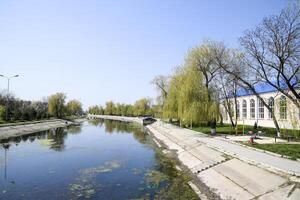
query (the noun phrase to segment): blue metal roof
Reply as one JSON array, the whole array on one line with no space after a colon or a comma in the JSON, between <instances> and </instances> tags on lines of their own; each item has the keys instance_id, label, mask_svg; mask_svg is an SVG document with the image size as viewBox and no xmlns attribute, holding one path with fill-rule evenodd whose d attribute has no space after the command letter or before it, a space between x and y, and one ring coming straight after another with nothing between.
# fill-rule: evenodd
<instances>
[{"instance_id":1,"label":"blue metal roof","mask_svg":"<svg viewBox=\"0 0 300 200\"><path fill-rule=\"evenodd\" d=\"M277 89L273 87L268 84L258 84L254 86L256 91L260 94L264 93L273 92L277 91ZM253 95L253 92L249 90L243 89L245 88L240 88L237 92L237 96L246 96Z\"/></svg>"}]
</instances>

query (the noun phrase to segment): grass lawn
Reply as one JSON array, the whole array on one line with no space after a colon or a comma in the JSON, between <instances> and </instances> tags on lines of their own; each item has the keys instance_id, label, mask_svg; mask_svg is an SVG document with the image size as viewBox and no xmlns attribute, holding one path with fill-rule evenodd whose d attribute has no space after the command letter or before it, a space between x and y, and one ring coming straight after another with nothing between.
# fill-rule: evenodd
<instances>
[{"instance_id":1,"label":"grass lawn","mask_svg":"<svg viewBox=\"0 0 300 200\"><path fill-rule=\"evenodd\" d=\"M216 132L220 134L235 134L235 130L229 125L226 124L222 125L218 125L216 129ZM207 134L210 134L211 132L211 128L208 126L202 126L200 127L193 127L192 130L193 130Z\"/></svg>"},{"instance_id":2,"label":"grass lawn","mask_svg":"<svg viewBox=\"0 0 300 200\"><path fill-rule=\"evenodd\" d=\"M300 159L300 144L254 144L252 145L248 143L247 145L252 147L268 151L272 152L285 156L289 157L291 159L296 160L297 158Z\"/></svg>"},{"instance_id":3,"label":"grass lawn","mask_svg":"<svg viewBox=\"0 0 300 200\"><path fill-rule=\"evenodd\" d=\"M227 124L219 125L218 123L216 130L217 133L220 134L230 134L232 135L236 134L235 129L230 126L232 125ZM300 137L300 130L294 130L282 129L281 132L282 137L284 138L289 135L294 137L294 139L299 139ZM257 130L263 132L266 136L273 137L277 134L275 128L258 127ZM242 125L238 125L238 129L237 133L239 134L243 134L243 129L244 131L244 132L246 135L249 131L253 131L253 126L244 125L244 129ZM193 130L207 134L210 134L211 128L208 126L202 126L198 127L193 127L192 130Z\"/></svg>"}]
</instances>

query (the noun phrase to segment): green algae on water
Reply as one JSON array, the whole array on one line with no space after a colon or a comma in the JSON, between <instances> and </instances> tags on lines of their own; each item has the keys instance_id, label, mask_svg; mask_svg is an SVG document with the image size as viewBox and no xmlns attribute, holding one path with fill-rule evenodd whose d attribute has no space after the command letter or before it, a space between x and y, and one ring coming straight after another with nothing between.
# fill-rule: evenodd
<instances>
[{"instance_id":1,"label":"green algae on water","mask_svg":"<svg viewBox=\"0 0 300 200\"><path fill-rule=\"evenodd\" d=\"M73 195L75 199L85 198L87 199L92 197L96 192L96 191L101 185L94 182L94 178L99 174L112 172L112 171L121 167L121 163L119 161L113 160L114 161L109 161L104 163L104 165L102 165L95 167L81 169L79 172L80 176L77 178L75 183L69 185L69 190L71 191L72 197Z\"/></svg>"}]
</instances>

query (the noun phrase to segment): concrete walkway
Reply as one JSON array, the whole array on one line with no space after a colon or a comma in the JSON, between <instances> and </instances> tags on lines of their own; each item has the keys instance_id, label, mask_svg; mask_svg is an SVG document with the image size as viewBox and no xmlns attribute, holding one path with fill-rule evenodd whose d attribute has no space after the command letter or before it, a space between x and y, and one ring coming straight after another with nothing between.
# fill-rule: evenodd
<instances>
[{"instance_id":1,"label":"concrete walkway","mask_svg":"<svg viewBox=\"0 0 300 200\"><path fill-rule=\"evenodd\" d=\"M6 139L11 137L15 137L32 133L41 131L50 130L48 129L63 127L73 124L74 123L69 121L58 119L54 119L56 120L45 120L38 123L28 124L21 125L7 126L0 127L0 140L2 139Z\"/></svg>"},{"instance_id":2,"label":"concrete walkway","mask_svg":"<svg viewBox=\"0 0 300 200\"><path fill-rule=\"evenodd\" d=\"M188 137L198 141L204 143L209 146L227 154L238 158L242 160L253 162L257 164L261 164L267 167L274 168L275 170L279 170L285 173L289 173L293 175L296 175L300 177L300 162L291 160L284 158L279 157L269 154L254 150L250 148L247 148L238 144L235 144L231 142L228 142L224 139L216 137L210 137L207 135L187 129L180 128L176 126L160 122L159 121L159 127L157 124L152 126L160 129L165 131L169 137L173 137L179 140L184 139Z\"/></svg>"},{"instance_id":3,"label":"concrete walkway","mask_svg":"<svg viewBox=\"0 0 300 200\"><path fill-rule=\"evenodd\" d=\"M191 170L197 176L198 180L202 182L223 199L299 199L300 195L300 189L297 184L292 182L293 178L298 179L293 174L300 174L300 162L289 160L247 148L224 140L220 138L213 138L203 134L187 129L185 129L159 121L147 127L151 133L169 149L175 150L181 163Z\"/></svg>"}]
</instances>

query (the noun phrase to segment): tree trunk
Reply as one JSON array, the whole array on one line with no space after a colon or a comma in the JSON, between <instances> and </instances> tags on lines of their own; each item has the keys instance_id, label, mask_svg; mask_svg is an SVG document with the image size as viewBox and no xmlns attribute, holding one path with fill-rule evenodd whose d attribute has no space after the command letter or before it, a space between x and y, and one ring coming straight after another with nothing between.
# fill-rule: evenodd
<instances>
[{"instance_id":1,"label":"tree trunk","mask_svg":"<svg viewBox=\"0 0 300 200\"><path fill-rule=\"evenodd\" d=\"M222 113L220 112L219 111L220 119L220 125L223 125L224 124L223 119Z\"/></svg>"}]
</instances>

